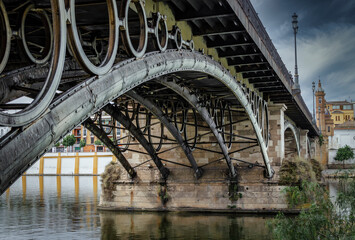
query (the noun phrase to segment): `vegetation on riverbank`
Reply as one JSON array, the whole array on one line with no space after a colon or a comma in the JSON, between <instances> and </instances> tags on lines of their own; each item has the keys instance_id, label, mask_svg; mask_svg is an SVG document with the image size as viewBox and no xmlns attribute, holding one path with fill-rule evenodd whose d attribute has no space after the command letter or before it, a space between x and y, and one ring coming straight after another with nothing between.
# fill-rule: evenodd
<instances>
[{"instance_id":1,"label":"vegetation on riverbank","mask_svg":"<svg viewBox=\"0 0 355 240\"><path fill-rule=\"evenodd\" d=\"M302 209L299 215L295 217L286 217L281 213L273 220L268 223L274 239L303 240L316 240L320 239L324 240L343 239L355 239L355 180L346 177L340 180L340 190L335 201L330 200L328 191L322 186L315 182L303 181L300 186L293 186L286 188L286 193L288 202L291 207L307 207Z\"/></svg>"}]
</instances>

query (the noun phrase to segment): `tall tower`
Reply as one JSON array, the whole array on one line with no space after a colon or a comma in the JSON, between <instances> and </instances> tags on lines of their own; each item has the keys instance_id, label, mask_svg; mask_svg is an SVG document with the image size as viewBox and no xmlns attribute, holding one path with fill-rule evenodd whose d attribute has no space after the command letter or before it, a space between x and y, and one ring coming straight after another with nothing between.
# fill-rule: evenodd
<instances>
[{"instance_id":1,"label":"tall tower","mask_svg":"<svg viewBox=\"0 0 355 240\"><path fill-rule=\"evenodd\" d=\"M318 87L315 93L316 99L316 116L315 116L317 120L316 122L319 129L322 134L324 134L326 130L325 127L325 109L326 105L325 98L325 93L321 85L321 82L319 78Z\"/></svg>"}]
</instances>

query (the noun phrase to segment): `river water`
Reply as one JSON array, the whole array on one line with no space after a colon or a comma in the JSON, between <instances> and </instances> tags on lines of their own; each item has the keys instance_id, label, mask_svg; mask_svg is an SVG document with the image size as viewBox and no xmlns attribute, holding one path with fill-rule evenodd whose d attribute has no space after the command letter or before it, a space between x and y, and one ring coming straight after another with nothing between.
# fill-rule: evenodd
<instances>
[{"instance_id":1,"label":"river water","mask_svg":"<svg viewBox=\"0 0 355 240\"><path fill-rule=\"evenodd\" d=\"M97 210L101 190L99 177L85 176L76 177L66 176L57 177L47 176L43 177L35 176L27 176L21 178L11 186L10 190L0 196L0 239L60 239L64 240L75 239L239 239L243 240L250 239L269 239L266 223L271 217L261 216L226 214L167 213L110 212Z\"/></svg>"}]
</instances>

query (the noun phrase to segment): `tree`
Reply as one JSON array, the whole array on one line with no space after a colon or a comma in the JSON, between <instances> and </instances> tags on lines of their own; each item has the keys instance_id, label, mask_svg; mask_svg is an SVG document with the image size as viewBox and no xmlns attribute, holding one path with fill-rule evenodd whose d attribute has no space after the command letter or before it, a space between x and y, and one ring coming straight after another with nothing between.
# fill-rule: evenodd
<instances>
[{"instance_id":1,"label":"tree","mask_svg":"<svg viewBox=\"0 0 355 240\"><path fill-rule=\"evenodd\" d=\"M82 148L86 146L86 141L83 139L81 139L80 142L80 147Z\"/></svg>"},{"instance_id":2,"label":"tree","mask_svg":"<svg viewBox=\"0 0 355 240\"><path fill-rule=\"evenodd\" d=\"M55 147L59 147L61 143L59 142L58 141L55 145Z\"/></svg>"},{"instance_id":3,"label":"tree","mask_svg":"<svg viewBox=\"0 0 355 240\"><path fill-rule=\"evenodd\" d=\"M96 145L102 145L102 142L99 140L97 140L93 143Z\"/></svg>"},{"instance_id":4,"label":"tree","mask_svg":"<svg viewBox=\"0 0 355 240\"><path fill-rule=\"evenodd\" d=\"M76 140L75 136L73 135L67 135L67 136L63 138L63 146L67 147L72 146L75 144Z\"/></svg>"},{"instance_id":5,"label":"tree","mask_svg":"<svg viewBox=\"0 0 355 240\"><path fill-rule=\"evenodd\" d=\"M343 168L345 168L345 161L348 160L352 159L354 158L354 154L351 148L347 145L346 145L343 147L338 149L336 155L334 159L338 161L342 161L343 163Z\"/></svg>"}]
</instances>

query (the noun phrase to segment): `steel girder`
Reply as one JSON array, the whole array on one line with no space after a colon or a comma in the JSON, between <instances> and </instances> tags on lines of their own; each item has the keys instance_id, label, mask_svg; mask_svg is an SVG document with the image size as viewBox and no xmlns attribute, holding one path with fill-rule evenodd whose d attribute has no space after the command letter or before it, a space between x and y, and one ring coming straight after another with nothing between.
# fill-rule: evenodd
<instances>
[{"instance_id":1,"label":"steel girder","mask_svg":"<svg viewBox=\"0 0 355 240\"><path fill-rule=\"evenodd\" d=\"M184 140L180 134L178 129L169 121L162 110L157 106L149 100L143 97L138 94L133 90L127 93L126 94L126 95L138 102L146 108L156 117L160 120L176 140L177 142L181 147L190 163L192 168L193 168L196 179L200 178L202 176L203 172L201 168L199 168L196 162L188 145Z\"/></svg>"},{"instance_id":2,"label":"steel girder","mask_svg":"<svg viewBox=\"0 0 355 240\"><path fill-rule=\"evenodd\" d=\"M52 146L75 127L111 101L139 85L143 83L164 75L176 72L187 71L192 71L205 73L217 79L228 87L246 111L253 125L261 150L266 168L267 177L272 177L274 172L271 168L268 157L265 143L262 137L261 130L247 98L243 92L242 87L226 69L218 63L209 57L197 52L184 50L170 50L163 53L157 53L157 52L146 54L144 58L138 59L131 59L118 63L109 72L102 76L98 77L92 77L68 91L65 95L57 99L49 108L45 114L31 125L7 135L0 144L0 183L0 193L2 193Z\"/></svg>"},{"instance_id":3,"label":"steel girder","mask_svg":"<svg viewBox=\"0 0 355 240\"><path fill-rule=\"evenodd\" d=\"M217 125L213 119L210 115L207 109L200 104L198 99L196 95L190 94L190 90L186 87L182 87L175 83L176 82L169 81L168 82L166 78L160 78L156 81L167 87L171 89L179 95L183 97L186 101L198 111L200 115L207 124L216 138L224 156L228 166L230 173L232 179L236 179L237 173L231 161L229 154L228 149L225 143L224 142L222 135L218 132L217 127Z\"/></svg>"},{"instance_id":4,"label":"steel girder","mask_svg":"<svg viewBox=\"0 0 355 240\"><path fill-rule=\"evenodd\" d=\"M123 114L121 112L118 108L110 104L107 104L103 109L104 111L110 115L114 119L122 124L137 140L144 148L150 156L156 165L160 172L163 178L163 179L167 179L169 175L170 172L168 168L164 167L159 157L158 157L154 148L147 140L140 129L135 126L130 119Z\"/></svg>"},{"instance_id":5,"label":"steel girder","mask_svg":"<svg viewBox=\"0 0 355 240\"><path fill-rule=\"evenodd\" d=\"M105 131L96 126L94 122L89 118L83 123L84 126L98 138L108 147L118 160L128 173L132 179L136 176L136 172L135 171L119 149L112 141L107 135Z\"/></svg>"}]
</instances>

